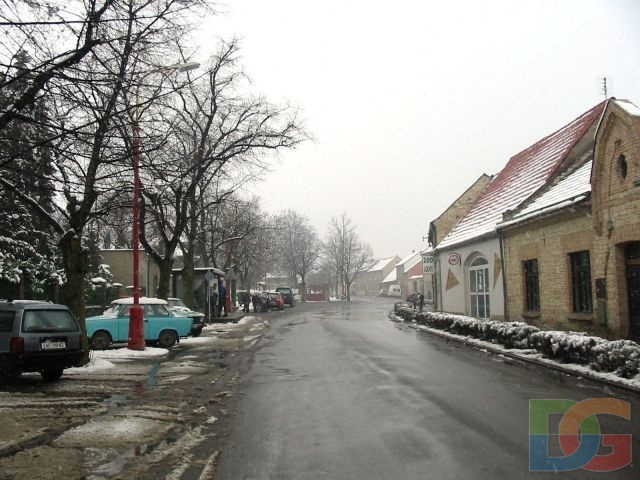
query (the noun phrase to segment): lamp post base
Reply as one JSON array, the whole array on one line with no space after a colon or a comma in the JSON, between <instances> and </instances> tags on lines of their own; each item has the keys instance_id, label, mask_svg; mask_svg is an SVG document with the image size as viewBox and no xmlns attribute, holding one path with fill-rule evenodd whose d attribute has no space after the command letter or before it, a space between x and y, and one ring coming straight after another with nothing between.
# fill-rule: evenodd
<instances>
[{"instance_id":1,"label":"lamp post base","mask_svg":"<svg viewBox=\"0 0 640 480\"><path fill-rule=\"evenodd\" d=\"M144 350L145 348L143 325L143 310L141 306L133 304L130 310L129 333L128 344L128 348L132 350Z\"/></svg>"}]
</instances>

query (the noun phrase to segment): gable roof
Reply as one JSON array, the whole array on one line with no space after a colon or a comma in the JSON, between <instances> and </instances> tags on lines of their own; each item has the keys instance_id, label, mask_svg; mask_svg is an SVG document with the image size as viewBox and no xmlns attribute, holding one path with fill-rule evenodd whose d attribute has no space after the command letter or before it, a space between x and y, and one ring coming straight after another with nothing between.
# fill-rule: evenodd
<instances>
[{"instance_id":1,"label":"gable roof","mask_svg":"<svg viewBox=\"0 0 640 480\"><path fill-rule=\"evenodd\" d=\"M381 259L375 262L367 271L369 272L382 271L387 265L393 261L396 257L392 257Z\"/></svg>"},{"instance_id":2,"label":"gable roof","mask_svg":"<svg viewBox=\"0 0 640 480\"><path fill-rule=\"evenodd\" d=\"M559 169L573 148L595 123L603 111L606 100L581 115L570 123L512 157L506 165L487 187L465 216L459 221L436 248L441 249L451 247L495 232L497 224L502 220L502 213L516 207L543 186Z\"/></svg>"},{"instance_id":3,"label":"gable roof","mask_svg":"<svg viewBox=\"0 0 640 480\"><path fill-rule=\"evenodd\" d=\"M417 258L421 258L420 252L413 251L413 252L408 255L397 262L396 266L404 265L405 269L406 270L415 264L415 261L411 263L408 263Z\"/></svg>"},{"instance_id":4,"label":"gable roof","mask_svg":"<svg viewBox=\"0 0 640 480\"><path fill-rule=\"evenodd\" d=\"M397 279L397 270L395 268L382 280L382 284L383 283L395 282Z\"/></svg>"}]
</instances>

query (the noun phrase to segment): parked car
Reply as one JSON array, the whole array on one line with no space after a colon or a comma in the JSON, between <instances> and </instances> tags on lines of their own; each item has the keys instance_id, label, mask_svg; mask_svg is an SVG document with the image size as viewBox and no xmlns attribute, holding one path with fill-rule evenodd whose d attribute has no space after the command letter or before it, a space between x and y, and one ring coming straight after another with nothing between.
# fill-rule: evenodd
<instances>
[{"instance_id":1,"label":"parked car","mask_svg":"<svg viewBox=\"0 0 640 480\"><path fill-rule=\"evenodd\" d=\"M252 303L254 308L254 312L258 313L265 312L269 310L269 306L270 298L267 292L257 292L252 295Z\"/></svg>"},{"instance_id":2,"label":"parked car","mask_svg":"<svg viewBox=\"0 0 640 480\"><path fill-rule=\"evenodd\" d=\"M66 306L39 301L16 300L16 301L0 303L0 372L6 377L17 377L23 372L39 372L45 381L59 380L65 368L82 365L83 357L82 341L83 337L79 326L74 316Z\"/></svg>"},{"instance_id":3,"label":"parked car","mask_svg":"<svg viewBox=\"0 0 640 480\"><path fill-rule=\"evenodd\" d=\"M284 310L285 300L283 295L279 292L275 291L276 292L267 292L268 298L268 302L267 309L273 309Z\"/></svg>"},{"instance_id":4,"label":"parked car","mask_svg":"<svg viewBox=\"0 0 640 480\"><path fill-rule=\"evenodd\" d=\"M284 299L283 295L279 292L260 292L255 294L252 298L255 312L267 312L272 309L284 310Z\"/></svg>"},{"instance_id":5,"label":"parked car","mask_svg":"<svg viewBox=\"0 0 640 480\"><path fill-rule=\"evenodd\" d=\"M193 322L191 318L171 312L168 306L168 302L162 299L142 297L138 300L143 309L143 325L145 342L164 348L170 348L182 337L188 336L191 332ZM96 350L105 350L113 343L128 342L130 309L133 303L133 297L115 300L111 303L111 307L99 316L90 317L86 318L87 335L91 349Z\"/></svg>"},{"instance_id":6,"label":"parked car","mask_svg":"<svg viewBox=\"0 0 640 480\"><path fill-rule=\"evenodd\" d=\"M293 290L289 287L279 287L275 289L276 292L280 292L283 295L284 299L284 303L292 307L296 306L295 305L295 295Z\"/></svg>"},{"instance_id":7,"label":"parked car","mask_svg":"<svg viewBox=\"0 0 640 480\"><path fill-rule=\"evenodd\" d=\"M178 298L168 298L168 304L171 311L179 315L188 317L192 319L191 336L198 337L201 333L205 324L205 314L200 312L195 311L186 306L182 300Z\"/></svg>"},{"instance_id":8,"label":"parked car","mask_svg":"<svg viewBox=\"0 0 640 480\"><path fill-rule=\"evenodd\" d=\"M382 288L379 293L379 296L388 296L389 292L387 288Z\"/></svg>"}]
</instances>

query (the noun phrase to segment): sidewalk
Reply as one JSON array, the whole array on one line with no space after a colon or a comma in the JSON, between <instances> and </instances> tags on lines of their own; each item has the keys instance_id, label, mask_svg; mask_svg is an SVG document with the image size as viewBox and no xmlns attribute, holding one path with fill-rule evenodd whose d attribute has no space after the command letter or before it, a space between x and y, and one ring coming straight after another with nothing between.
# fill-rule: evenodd
<instances>
[{"instance_id":1,"label":"sidewalk","mask_svg":"<svg viewBox=\"0 0 640 480\"><path fill-rule=\"evenodd\" d=\"M640 393L640 374L634 379L627 379L619 377L611 373L604 373L595 371L586 366L571 364L562 364L553 360L543 357L541 353L534 350L521 350L513 348L508 349L500 345L466 336L454 334L419 324L414 321L407 321L391 312L388 317L393 321L402 323L417 330L439 337L475 347L483 351L488 351L500 355L528 363L553 369L574 376L583 377L635 393Z\"/></svg>"}]
</instances>

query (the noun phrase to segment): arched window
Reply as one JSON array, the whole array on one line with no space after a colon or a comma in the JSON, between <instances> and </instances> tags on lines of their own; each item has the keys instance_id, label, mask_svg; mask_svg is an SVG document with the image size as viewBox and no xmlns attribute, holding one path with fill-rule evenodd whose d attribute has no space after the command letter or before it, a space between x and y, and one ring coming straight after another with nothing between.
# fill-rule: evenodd
<instances>
[{"instance_id":1,"label":"arched window","mask_svg":"<svg viewBox=\"0 0 640 480\"><path fill-rule=\"evenodd\" d=\"M487 258L482 257L478 257L469 265L469 286L470 312L471 316L479 318L490 318L489 270Z\"/></svg>"}]
</instances>

